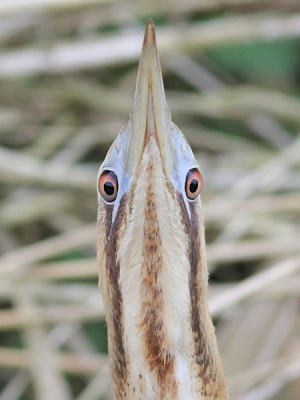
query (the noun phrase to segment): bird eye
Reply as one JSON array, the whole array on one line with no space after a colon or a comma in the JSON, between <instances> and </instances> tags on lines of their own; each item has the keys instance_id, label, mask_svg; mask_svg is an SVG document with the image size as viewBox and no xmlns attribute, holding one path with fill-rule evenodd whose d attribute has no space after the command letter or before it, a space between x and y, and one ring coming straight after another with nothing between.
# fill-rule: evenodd
<instances>
[{"instance_id":1,"label":"bird eye","mask_svg":"<svg viewBox=\"0 0 300 400\"><path fill-rule=\"evenodd\" d=\"M99 191L101 195L106 202L111 203L116 199L118 190L118 182L117 177L115 173L111 171L104 171L101 175L99 179L98 186Z\"/></svg>"},{"instance_id":2,"label":"bird eye","mask_svg":"<svg viewBox=\"0 0 300 400\"><path fill-rule=\"evenodd\" d=\"M202 177L200 173L197 169L190 169L188 173L186 178L185 189L187 197L191 200L195 200L198 195L199 195L201 191L203 186L203 182Z\"/></svg>"}]
</instances>

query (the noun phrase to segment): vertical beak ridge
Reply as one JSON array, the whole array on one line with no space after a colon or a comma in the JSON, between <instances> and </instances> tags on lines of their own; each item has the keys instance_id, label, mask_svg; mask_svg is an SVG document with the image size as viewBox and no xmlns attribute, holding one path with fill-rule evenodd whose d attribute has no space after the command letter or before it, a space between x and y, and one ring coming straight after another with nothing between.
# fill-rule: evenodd
<instances>
[{"instance_id":1,"label":"vertical beak ridge","mask_svg":"<svg viewBox=\"0 0 300 400\"><path fill-rule=\"evenodd\" d=\"M171 123L170 114L167 106L162 78L161 69L157 48L155 30L152 20L150 19L146 26L143 47L139 67L133 107L128 126L130 137L128 148L127 158L128 172L131 173L135 170L141 159L144 148L148 141L149 137L153 135L156 139L161 155L166 176L168 176L174 162L172 143L170 136L170 127Z\"/></svg>"}]
</instances>

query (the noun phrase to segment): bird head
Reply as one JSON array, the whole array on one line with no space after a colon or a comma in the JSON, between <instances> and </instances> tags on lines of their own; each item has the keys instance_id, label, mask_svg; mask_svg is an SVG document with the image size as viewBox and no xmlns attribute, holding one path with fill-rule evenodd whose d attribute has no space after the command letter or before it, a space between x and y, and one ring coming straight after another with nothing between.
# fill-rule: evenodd
<instances>
[{"instance_id":1,"label":"bird head","mask_svg":"<svg viewBox=\"0 0 300 400\"><path fill-rule=\"evenodd\" d=\"M191 384L192 364L200 366L200 358L206 359L210 346L205 338L211 334L206 332L212 329L205 302L207 279L203 222L200 197L203 182L197 162L184 136L172 121L166 102L153 23L148 21L140 62L133 106L129 121L116 138L100 168L98 178L98 238L97 249L99 269L99 281L107 311L108 341L114 398L154 398L193 399L191 392L204 383Z\"/></svg>"}]
</instances>

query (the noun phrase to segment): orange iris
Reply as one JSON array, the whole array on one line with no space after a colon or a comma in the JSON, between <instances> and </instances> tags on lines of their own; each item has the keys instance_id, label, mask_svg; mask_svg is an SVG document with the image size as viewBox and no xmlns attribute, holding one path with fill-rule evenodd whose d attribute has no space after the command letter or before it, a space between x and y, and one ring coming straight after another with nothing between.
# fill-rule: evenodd
<instances>
[{"instance_id":1,"label":"orange iris","mask_svg":"<svg viewBox=\"0 0 300 400\"><path fill-rule=\"evenodd\" d=\"M99 191L101 195L105 201L110 203L112 202L116 199L118 191L118 182L117 177L115 173L111 171L104 171L101 175L99 179L98 186Z\"/></svg>"},{"instance_id":2,"label":"orange iris","mask_svg":"<svg viewBox=\"0 0 300 400\"><path fill-rule=\"evenodd\" d=\"M185 188L188 199L193 200L199 195L202 189L203 185L203 181L202 177L200 173L197 169L192 169L187 173Z\"/></svg>"}]
</instances>

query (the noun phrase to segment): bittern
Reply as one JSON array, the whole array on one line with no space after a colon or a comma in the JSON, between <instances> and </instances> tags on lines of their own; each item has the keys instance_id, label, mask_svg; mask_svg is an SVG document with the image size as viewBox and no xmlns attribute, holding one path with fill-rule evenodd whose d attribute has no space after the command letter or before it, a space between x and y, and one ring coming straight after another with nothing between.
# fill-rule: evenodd
<instances>
[{"instance_id":1,"label":"bittern","mask_svg":"<svg viewBox=\"0 0 300 400\"><path fill-rule=\"evenodd\" d=\"M98 230L97 253L99 268L99 279L107 314L108 344L113 399L186 399L228 399L216 338L206 299L208 282L203 217L200 196L202 180L198 165L184 136L172 121L166 103L154 27L151 20L147 23L139 68L134 103L128 124L122 129L109 151L99 171L98 182Z\"/></svg>"}]
</instances>

